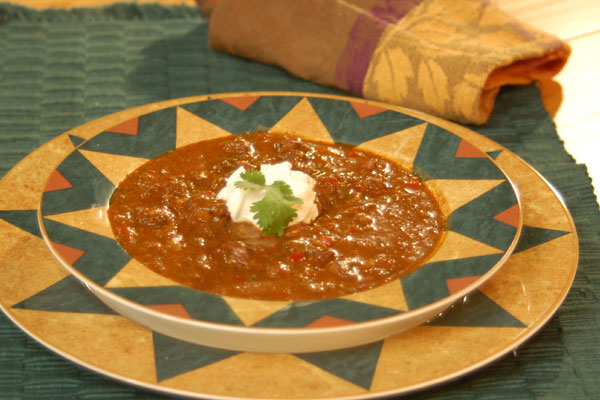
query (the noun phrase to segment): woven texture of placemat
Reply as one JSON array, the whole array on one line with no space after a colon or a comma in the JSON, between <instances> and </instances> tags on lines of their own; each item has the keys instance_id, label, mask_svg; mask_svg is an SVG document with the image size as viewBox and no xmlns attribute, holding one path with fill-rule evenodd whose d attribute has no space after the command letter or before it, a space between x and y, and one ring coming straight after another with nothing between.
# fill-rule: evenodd
<instances>
[{"instance_id":1,"label":"woven texture of placemat","mask_svg":"<svg viewBox=\"0 0 600 400\"><path fill-rule=\"evenodd\" d=\"M343 94L334 90L303 81L279 69L215 52L208 48L208 24L198 9L190 7L178 7L119 5L101 9L38 12L16 6L0 5L0 176L4 175L13 165L44 143L67 130L110 113L156 101L193 95L237 91L266 90L302 91ZM517 399L547 398L600 399L600 214L585 167L577 164L565 151L552 121L543 108L536 86L504 88L488 124L475 128L479 132L504 145L528 161L560 190L575 220L580 238L580 264L573 288L559 311L537 335L512 354L466 377L407 397L434 399L504 398ZM162 398L166 397L116 382L80 367L49 351L27 336L0 312L0 399L40 398L115 399Z\"/></svg>"}]
</instances>

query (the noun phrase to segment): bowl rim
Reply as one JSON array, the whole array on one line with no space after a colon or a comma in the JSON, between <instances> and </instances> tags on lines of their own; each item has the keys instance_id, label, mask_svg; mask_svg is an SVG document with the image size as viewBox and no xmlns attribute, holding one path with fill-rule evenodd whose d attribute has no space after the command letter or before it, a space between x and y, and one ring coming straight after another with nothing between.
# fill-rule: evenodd
<instances>
[{"instance_id":1,"label":"bowl rim","mask_svg":"<svg viewBox=\"0 0 600 400\"><path fill-rule=\"evenodd\" d=\"M496 273L506 262L518 245L523 225L522 201L519 189L510 176L487 154L483 152L491 163L501 172L513 191L519 211L518 222L515 234L510 244L496 263L476 280L456 292L419 307L390 316L375 318L365 321L354 321L350 324L321 327L273 327L236 325L182 317L159 311L119 295L90 279L65 260L55 248L45 228L42 210L42 200L44 193L40 194L37 211L38 224L43 240L53 255L69 273L89 289L93 288L92 292L98 291L112 300L138 312L159 319L192 327L236 333L256 333L269 336L315 336L327 333L344 333L373 327L396 324L402 321L425 316L440 308L446 309L482 285ZM65 133L74 134L80 130L98 128L99 120L108 121L104 124L106 129L133 118L164 109L196 102L215 100L232 97L271 96L310 98L322 98L367 104L402 113L443 128L453 135L460 137L448 129L456 129L471 130L454 123L417 111L381 102L348 96L306 92L266 91L241 91L192 96L155 102L119 111L81 125ZM101 131L81 142L54 167L53 171L67 158L82 146L102 132ZM312 303L325 300L344 299L342 296L329 299L290 301L289 305L304 303ZM219 297L233 297L213 294L209 292L201 291ZM476 148L480 148L464 138L463 139ZM174 281L177 286L189 288Z\"/></svg>"}]
</instances>

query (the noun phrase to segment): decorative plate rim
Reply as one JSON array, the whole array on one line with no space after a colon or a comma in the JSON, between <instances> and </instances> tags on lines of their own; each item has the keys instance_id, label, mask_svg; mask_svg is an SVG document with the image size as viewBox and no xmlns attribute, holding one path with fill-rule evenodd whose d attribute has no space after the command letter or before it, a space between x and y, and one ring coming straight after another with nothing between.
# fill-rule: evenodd
<instances>
[{"instance_id":1,"label":"decorative plate rim","mask_svg":"<svg viewBox=\"0 0 600 400\"><path fill-rule=\"evenodd\" d=\"M561 209L571 229L569 233L572 237L569 242L574 246L574 253L570 259L568 278L564 280L564 284L561 288L560 292L553 296L551 301L531 324L526 326L522 333L497 352L475 363L469 365L452 373L412 385L376 392L349 396L330 396L326 398L344 399L375 398L405 394L450 381L467 374L504 356L530 338L540 330L556 312L566 297L572 285L577 270L578 254L578 247L577 232L574 222L564 201L560 194L540 173L514 153L502 146L504 151L517 158L542 180L560 203ZM157 391L161 393L189 396L196 398L231 399L239 399L239 396L207 394L196 391L178 389L127 377L85 361L76 355L73 355L48 341L47 338L32 331L15 316L7 305L2 301L0 307L10 320L28 335L49 349L67 359L103 375L134 386ZM464 130L470 130L460 127Z\"/></svg>"},{"instance_id":2,"label":"decorative plate rim","mask_svg":"<svg viewBox=\"0 0 600 400\"><path fill-rule=\"evenodd\" d=\"M155 310L147 306L117 294L92 280L64 259L53 245L44 225L44 217L42 213L42 200L44 193L41 194L38 210L38 223L43 238L53 255L69 272L90 289L90 287L116 301L125 303L141 312L185 325L205 327L234 332L257 332L268 335L296 335L300 333L307 336L320 334L324 332L346 332L359 328L379 325L385 322L392 322L422 316L444 304L449 306L455 303L483 284L497 272L511 255L518 244L523 224L522 206L519 189L510 177L489 155L482 151L488 160L504 177L514 193L519 212L516 231L511 243L496 263L476 280L458 291L422 306L399 313L395 315L354 322L350 325L319 327L274 327L238 325L197 319L190 319ZM231 98L258 96L263 97L280 97L323 98L337 101L356 102L376 106L418 118L425 122L440 127L430 116L416 111L379 102L348 96L342 96L307 92L255 91L250 92L230 92L186 97L151 103L107 115L115 117L128 111L128 118L117 120L117 124L128 119L148 115L158 111L194 103ZM99 131L80 143L58 163L57 168L72 154L104 131ZM293 301L289 304L313 303L325 300ZM95 121L92 121L73 129L80 129ZM448 134L461 138L454 133L443 128ZM333 299L344 299L342 295ZM174 282L177 286L186 287L182 285ZM213 295L217 297L231 297L225 296ZM476 145L469 143L478 149Z\"/></svg>"}]
</instances>

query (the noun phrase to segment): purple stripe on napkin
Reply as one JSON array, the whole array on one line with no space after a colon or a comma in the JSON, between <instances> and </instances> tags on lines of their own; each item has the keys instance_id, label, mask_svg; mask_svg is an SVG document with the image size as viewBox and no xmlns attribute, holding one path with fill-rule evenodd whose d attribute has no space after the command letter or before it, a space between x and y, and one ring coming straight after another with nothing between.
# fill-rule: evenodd
<instances>
[{"instance_id":1,"label":"purple stripe on napkin","mask_svg":"<svg viewBox=\"0 0 600 400\"><path fill-rule=\"evenodd\" d=\"M336 84L355 95L362 96L363 82L365 78L372 55L387 25L394 24L405 16L412 9L425 0L382 0L369 11L365 11L358 16L352 28L344 51L337 64L335 77Z\"/></svg>"}]
</instances>

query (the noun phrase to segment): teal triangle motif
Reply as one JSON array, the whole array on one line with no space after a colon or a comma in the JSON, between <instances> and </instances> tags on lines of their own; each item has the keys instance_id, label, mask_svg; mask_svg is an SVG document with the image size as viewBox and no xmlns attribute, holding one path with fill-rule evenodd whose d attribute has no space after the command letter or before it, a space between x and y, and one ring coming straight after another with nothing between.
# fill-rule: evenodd
<instances>
[{"instance_id":1,"label":"teal triangle motif","mask_svg":"<svg viewBox=\"0 0 600 400\"><path fill-rule=\"evenodd\" d=\"M466 300L457 303L445 311L439 316L427 323L428 325L439 326L482 327L510 327L525 328L528 326L516 318L480 291L476 290L467 296Z\"/></svg>"},{"instance_id":2,"label":"teal triangle motif","mask_svg":"<svg viewBox=\"0 0 600 400\"><path fill-rule=\"evenodd\" d=\"M0 213L0 219L1 219L31 234L41 237L41 233L39 229L38 219L37 214L37 210L2 210Z\"/></svg>"},{"instance_id":3,"label":"teal triangle motif","mask_svg":"<svg viewBox=\"0 0 600 400\"><path fill-rule=\"evenodd\" d=\"M216 125L233 134L240 134L248 132L254 132L258 130L268 130L289 112L302 98L291 96L262 96L249 107L245 110L241 110L221 100L214 100L182 105L182 108Z\"/></svg>"},{"instance_id":4,"label":"teal triangle motif","mask_svg":"<svg viewBox=\"0 0 600 400\"><path fill-rule=\"evenodd\" d=\"M352 106L349 102L322 98L308 98L315 111L329 132L333 139L337 142L355 145L393 133L424 123L422 120L396 111L389 110L364 118L359 117Z\"/></svg>"},{"instance_id":5,"label":"teal triangle motif","mask_svg":"<svg viewBox=\"0 0 600 400\"><path fill-rule=\"evenodd\" d=\"M521 236L514 252L517 253L531 248L542 244L570 233L570 232L565 231L523 226Z\"/></svg>"},{"instance_id":6,"label":"teal triangle motif","mask_svg":"<svg viewBox=\"0 0 600 400\"><path fill-rule=\"evenodd\" d=\"M438 126L429 124L426 129L413 165L414 172L418 174L424 179L507 179L494 163L487 158L457 158L456 155L459 145L462 139Z\"/></svg>"},{"instance_id":7,"label":"teal triangle motif","mask_svg":"<svg viewBox=\"0 0 600 400\"><path fill-rule=\"evenodd\" d=\"M162 286L160 287L142 287L112 288L108 289L116 294L143 305L181 304L193 319L232 325L243 325L243 323L224 300L222 297L186 287L176 286Z\"/></svg>"},{"instance_id":8,"label":"teal triangle motif","mask_svg":"<svg viewBox=\"0 0 600 400\"><path fill-rule=\"evenodd\" d=\"M294 303L284 308L257 323L253 326L262 327L304 327L325 316L329 316L356 322L360 322L397 315L402 311L343 299L329 299L320 301Z\"/></svg>"},{"instance_id":9,"label":"teal triangle motif","mask_svg":"<svg viewBox=\"0 0 600 400\"><path fill-rule=\"evenodd\" d=\"M71 142L75 147L79 146L81 143L85 142L86 139L73 135L68 135Z\"/></svg>"},{"instance_id":10,"label":"teal triangle motif","mask_svg":"<svg viewBox=\"0 0 600 400\"><path fill-rule=\"evenodd\" d=\"M13 306L12 308L44 311L82 313L103 314L115 314L115 312L103 303L86 288L73 276L69 276Z\"/></svg>"},{"instance_id":11,"label":"teal triangle motif","mask_svg":"<svg viewBox=\"0 0 600 400\"><path fill-rule=\"evenodd\" d=\"M84 254L72 265L89 279L102 286L108 282L115 275L131 260L131 256L114 240L101 235L79 229L54 221L48 219L44 219L44 227L48 236L51 241L78 249L84 251Z\"/></svg>"},{"instance_id":12,"label":"teal triangle motif","mask_svg":"<svg viewBox=\"0 0 600 400\"><path fill-rule=\"evenodd\" d=\"M322 352L299 354L294 355L299 358L339 377L355 384L367 390L370 388L382 347L383 341L378 342L346 349Z\"/></svg>"},{"instance_id":13,"label":"teal triangle motif","mask_svg":"<svg viewBox=\"0 0 600 400\"><path fill-rule=\"evenodd\" d=\"M507 250L510 246L515 238L517 229L494 218L494 217L518 203L512 187L507 180L492 189L454 211L449 218L448 229L466 236L501 250Z\"/></svg>"},{"instance_id":14,"label":"teal triangle motif","mask_svg":"<svg viewBox=\"0 0 600 400\"><path fill-rule=\"evenodd\" d=\"M95 207L101 205L106 205L115 187L109 180L78 151L74 151L58 166L57 171L61 173L69 182L73 187L54 191L44 192L42 200L42 215L47 216L67 212L81 210Z\"/></svg>"},{"instance_id":15,"label":"teal triangle motif","mask_svg":"<svg viewBox=\"0 0 600 400\"><path fill-rule=\"evenodd\" d=\"M153 112L139 117L138 135L130 135L106 131L99 134L82 145L80 149L119 155L151 159L163 154L174 149L176 144L176 108L173 107Z\"/></svg>"},{"instance_id":16,"label":"teal triangle motif","mask_svg":"<svg viewBox=\"0 0 600 400\"><path fill-rule=\"evenodd\" d=\"M500 154L501 154L503 150L494 150L496 151L492 151L485 153L493 159L496 160Z\"/></svg>"},{"instance_id":17,"label":"teal triangle motif","mask_svg":"<svg viewBox=\"0 0 600 400\"><path fill-rule=\"evenodd\" d=\"M219 349L203 346L175 339L155 332L153 332L154 349L157 381L160 382L166 379L209 365L240 353L238 352Z\"/></svg>"},{"instance_id":18,"label":"teal triangle motif","mask_svg":"<svg viewBox=\"0 0 600 400\"><path fill-rule=\"evenodd\" d=\"M422 266L410 274L401 279L405 297L409 310L425 306L450 295L447 283L447 279L462 278L483 275L491 269L501 258L503 254L493 254L484 256L427 263Z\"/></svg>"}]
</instances>

